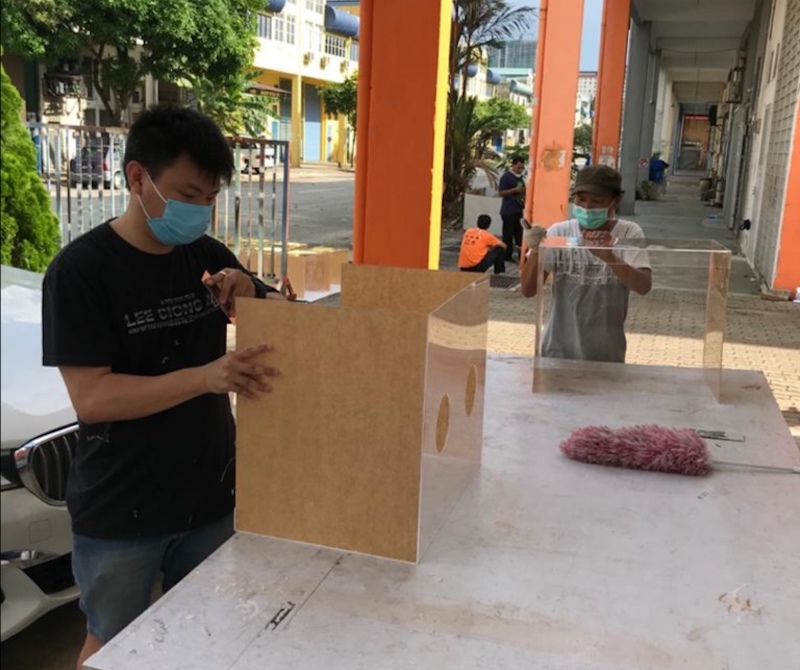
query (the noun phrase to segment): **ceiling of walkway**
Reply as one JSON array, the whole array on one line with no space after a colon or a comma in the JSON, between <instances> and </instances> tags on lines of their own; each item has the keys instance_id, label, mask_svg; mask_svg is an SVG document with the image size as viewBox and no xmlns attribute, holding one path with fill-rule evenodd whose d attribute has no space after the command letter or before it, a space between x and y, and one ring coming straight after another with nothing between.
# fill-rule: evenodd
<instances>
[{"instance_id":1,"label":"ceiling of walkway","mask_svg":"<svg viewBox=\"0 0 800 670\"><path fill-rule=\"evenodd\" d=\"M706 103L717 99L727 80L729 71L737 65L737 53L742 45L742 40L755 13L760 0L633 0L633 11L639 20L652 22L653 47L662 54L661 64L670 74L674 83L674 91L679 100L686 103Z\"/></svg>"}]
</instances>

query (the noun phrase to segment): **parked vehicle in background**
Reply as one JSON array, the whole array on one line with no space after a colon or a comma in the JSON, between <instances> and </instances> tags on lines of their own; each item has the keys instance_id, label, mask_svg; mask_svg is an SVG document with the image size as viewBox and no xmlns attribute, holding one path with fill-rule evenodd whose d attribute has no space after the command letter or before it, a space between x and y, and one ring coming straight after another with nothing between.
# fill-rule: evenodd
<instances>
[{"instance_id":1,"label":"parked vehicle in background","mask_svg":"<svg viewBox=\"0 0 800 670\"><path fill-rule=\"evenodd\" d=\"M80 154L69 161L69 182L72 187L77 187L79 183L85 188L98 188L102 179L104 188L111 188L120 189L124 186L123 159L124 150L121 144L111 144L108 140L102 141L94 138L81 149Z\"/></svg>"},{"instance_id":2,"label":"parked vehicle in background","mask_svg":"<svg viewBox=\"0 0 800 670\"><path fill-rule=\"evenodd\" d=\"M58 370L41 366L41 291L42 275L2 265L2 307L0 343L2 354L0 365L2 388L0 472L0 640L6 640L49 611L78 597L71 566L72 535L70 517L64 502L67 477L77 441L77 423L67 392Z\"/></svg>"},{"instance_id":3,"label":"parked vehicle in background","mask_svg":"<svg viewBox=\"0 0 800 670\"><path fill-rule=\"evenodd\" d=\"M275 166L275 154L274 147L270 146L264 147L263 154L263 158L261 146L257 145L250 147L244 144L238 152L240 159L240 171L244 174L259 174L264 171Z\"/></svg>"}]
</instances>

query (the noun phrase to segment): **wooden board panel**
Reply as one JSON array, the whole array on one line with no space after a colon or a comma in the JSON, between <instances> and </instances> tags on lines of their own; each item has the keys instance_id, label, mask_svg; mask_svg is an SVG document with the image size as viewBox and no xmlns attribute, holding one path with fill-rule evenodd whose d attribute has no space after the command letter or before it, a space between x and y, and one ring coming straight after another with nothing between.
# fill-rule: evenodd
<instances>
[{"instance_id":1,"label":"wooden board panel","mask_svg":"<svg viewBox=\"0 0 800 670\"><path fill-rule=\"evenodd\" d=\"M314 247L315 252L324 254L325 261L328 265L328 269L330 276L330 280L331 284L341 286L342 280L342 266L350 262L352 254L348 249L339 249L331 247Z\"/></svg>"},{"instance_id":2,"label":"wooden board panel","mask_svg":"<svg viewBox=\"0 0 800 670\"><path fill-rule=\"evenodd\" d=\"M471 273L358 265L344 265L342 269L342 305L346 307L383 308L421 314L431 313L464 288L478 281L481 277Z\"/></svg>"},{"instance_id":3,"label":"wooden board panel","mask_svg":"<svg viewBox=\"0 0 800 670\"><path fill-rule=\"evenodd\" d=\"M275 380L273 393L254 401L238 399L237 529L410 561L417 559L426 331L426 316L407 313L252 300L243 300L238 307L237 348L242 349L265 340L276 346L264 359L279 369L282 377Z\"/></svg>"}]
</instances>

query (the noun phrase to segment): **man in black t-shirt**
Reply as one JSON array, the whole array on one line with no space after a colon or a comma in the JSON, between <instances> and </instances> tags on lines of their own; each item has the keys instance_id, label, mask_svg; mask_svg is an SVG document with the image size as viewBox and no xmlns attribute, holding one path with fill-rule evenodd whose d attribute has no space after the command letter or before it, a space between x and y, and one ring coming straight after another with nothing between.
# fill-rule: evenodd
<instances>
[{"instance_id":1,"label":"man in black t-shirt","mask_svg":"<svg viewBox=\"0 0 800 670\"><path fill-rule=\"evenodd\" d=\"M502 238L506 246L505 261L514 261L513 255L515 244L520 253L522 244L522 226L521 221L523 216L525 201L525 182L523 176L525 165L525 159L521 156L514 156L511 160L511 166L502 176L498 185L498 194L503 198L500 212L503 224L502 229Z\"/></svg>"},{"instance_id":2,"label":"man in black t-shirt","mask_svg":"<svg viewBox=\"0 0 800 670\"><path fill-rule=\"evenodd\" d=\"M87 621L87 636L77 667L149 606L151 590L160 571L165 591L184 577L233 533L235 428L228 393L235 392L251 397L270 391L269 378L277 372L263 362L269 345L226 354L226 325L239 297L281 297L246 272L226 246L205 235L220 186L231 179L234 164L229 146L215 123L195 110L160 105L145 112L130 128L123 165L131 198L124 214L85 233L62 250L49 267L43 285L43 364L60 368L80 423L79 441L68 484L67 500L74 531L73 567Z\"/></svg>"}]
</instances>

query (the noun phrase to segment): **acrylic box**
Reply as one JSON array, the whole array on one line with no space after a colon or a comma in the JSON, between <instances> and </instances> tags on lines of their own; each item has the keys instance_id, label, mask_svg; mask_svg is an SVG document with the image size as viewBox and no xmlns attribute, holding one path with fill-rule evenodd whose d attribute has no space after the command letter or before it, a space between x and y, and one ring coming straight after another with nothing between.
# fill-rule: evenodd
<instances>
[{"instance_id":1,"label":"acrylic box","mask_svg":"<svg viewBox=\"0 0 800 670\"><path fill-rule=\"evenodd\" d=\"M237 495L236 526L239 530L402 560L416 562L477 471L481 456L489 283L488 276L449 272L343 265L341 307L266 300L245 300L237 304L237 346L240 350L266 340L275 347L263 360L280 371L272 392L256 400L238 399Z\"/></svg>"},{"instance_id":2,"label":"acrylic box","mask_svg":"<svg viewBox=\"0 0 800 670\"><path fill-rule=\"evenodd\" d=\"M619 365L670 366L685 368L687 382L706 385L717 401L721 401L721 377L731 251L714 240L617 240L611 250L616 258L634 266L649 266L652 274L652 289L644 296L630 290L626 298L613 267L623 273L624 268L618 261L602 261L596 254L604 251L585 245L582 239L547 237L539 248L538 287L543 285L545 273L558 269L561 308L552 310L553 276L548 277L543 291L537 291L536 334L533 391L552 390L587 373L586 360L600 361L601 366L591 365L594 375L600 368L612 379ZM624 321L623 340L619 339L617 324ZM582 333L581 338L571 337L570 326ZM580 323L571 322L568 312L577 313ZM615 358L625 348L623 364ZM578 348L574 342L581 342L586 345ZM561 323L559 329L547 325Z\"/></svg>"}]
</instances>

